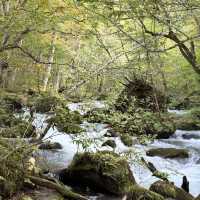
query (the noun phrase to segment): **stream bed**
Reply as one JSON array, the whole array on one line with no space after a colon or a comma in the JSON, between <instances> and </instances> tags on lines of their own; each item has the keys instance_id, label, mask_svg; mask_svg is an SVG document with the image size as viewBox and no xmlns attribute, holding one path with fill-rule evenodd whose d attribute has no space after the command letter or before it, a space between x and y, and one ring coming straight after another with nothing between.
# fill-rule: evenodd
<instances>
[{"instance_id":1,"label":"stream bed","mask_svg":"<svg viewBox=\"0 0 200 200\"><path fill-rule=\"evenodd\" d=\"M196 196L200 194L200 131L187 131L177 130L171 138L155 140L154 142L147 145L134 144L132 147L125 146L121 141L119 137L113 138L103 136L108 130L106 124L84 122L81 126L86 130L86 133L78 135L77 137L60 132L55 128L51 128L48 132L45 138L54 142L59 142L63 147L63 149L54 151L46 150L41 150L40 155L41 161L46 168L52 170L66 168L72 160L75 153L83 151L80 144L80 141L90 144L87 150L93 151L102 150L114 150L110 147L100 147L106 140L111 139L115 140L117 146L114 151L121 154L132 151L136 155L140 156L141 155L148 161L152 162L158 170L169 174L169 180L175 183L176 186L180 187L182 183L182 177L186 175L190 183L190 193ZM157 147L168 148L166 147L183 148L188 149L190 156L186 159L167 159L159 157L150 157L146 156L145 151L151 148L155 148ZM138 184L147 188L158 179L152 176L152 173L148 169L141 165L134 159L130 158L130 163L131 169ZM75 103L67 106L72 110L76 110L83 114L90 109L96 107L100 108L104 107L104 104L100 102L93 102L92 107L91 104ZM48 117L47 115L35 113L35 117L34 124L38 130L43 131L46 125L45 121ZM89 199L112 199L114 198L97 195ZM182 114L182 112L174 111L170 111L178 114Z\"/></svg>"}]
</instances>

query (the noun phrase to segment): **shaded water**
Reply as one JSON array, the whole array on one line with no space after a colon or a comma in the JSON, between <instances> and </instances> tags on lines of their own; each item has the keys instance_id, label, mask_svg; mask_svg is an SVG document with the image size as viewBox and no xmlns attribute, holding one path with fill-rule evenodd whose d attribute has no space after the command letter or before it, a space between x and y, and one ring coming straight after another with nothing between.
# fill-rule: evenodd
<instances>
[{"instance_id":1,"label":"shaded water","mask_svg":"<svg viewBox=\"0 0 200 200\"><path fill-rule=\"evenodd\" d=\"M196 197L200 192L200 131L185 131L177 130L175 134L171 138L167 139L162 139L156 140L152 143L146 146L137 144L131 147L127 147L121 142L120 138L111 138L116 141L117 146L114 152L122 153L126 152L130 150L135 151L140 155L141 155L147 160L153 163L158 170L165 172L169 174L169 180L174 182L179 188L182 183L182 176L185 174L190 182L190 192ZM59 142L63 146L63 150L53 151L41 151L41 156L44 161L45 166L50 169L66 168L72 160L74 155L77 151L83 151L80 145L76 144L80 141L88 142L90 144L89 149L90 151L103 150L113 150L109 147L100 147L108 138L104 137L104 135L108 129L105 124L93 123L85 122L81 125L87 132L76 137L60 132L56 129L51 128L46 135L45 139L49 139L53 142ZM187 159L165 159L158 157L149 157L145 155L145 151L151 148L155 148L158 147L165 147L184 148L189 150L190 157ZM147 188L154 182L159 179L152 176L151 172L137 162L130 162L131 170L132 170L137 182L141 185ZM45 121L48 116L43 114L36 114L34 122L38 130L43 130L46 125ZM85 105L80 103L78 104L70 104L69 107L72 110L79 110L82 114L91 108L89 102ZM104 104L100 102L93 102L92 107L97 107L101 108L104 107ZM184 139L183 134L190 134L192 139ZM110 197L105 197L98 194L98 199L113 199ZM183 114L185 111L169 111L179 114ZM91 197L91 199L96 199L96 197Z\"/></svg>"}]
</instances>

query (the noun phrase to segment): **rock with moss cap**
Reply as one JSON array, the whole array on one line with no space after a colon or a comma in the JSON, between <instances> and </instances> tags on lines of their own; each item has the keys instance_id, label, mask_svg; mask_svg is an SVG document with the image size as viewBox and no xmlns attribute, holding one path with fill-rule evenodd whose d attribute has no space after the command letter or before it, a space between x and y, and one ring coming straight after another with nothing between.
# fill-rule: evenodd
<instances>
[{"instance_id":1,"label":"rock with moss cap","mask_svg":"<svg viewBox=\"0 0 200 200\"><path fill-rule=\"evenodd\" d=\"M64 183L69 184L74 183L75 185L78 184L84 185L101 192L107 192L116 195L122 195L128 193L132 185L136 183L129 166L126 160L118 155L112 152L106 151L101 152L93 153L86 152L81 154L76 154L71 164L67 169L63 170L60 174L60 180Z\"/></svg>"},{"instance_id":2,"label":"rock with moss cap","mask_svg":"<svg viewBox=\"0 0 200 200\"><path fill-rule=\"evenodd\" d=\"M154 148L156 149L151 149L146 152L146 155L149 156L157 156L165 158L188 158L189 156L188 150L184 149L168 148Z\"/></svg>"},{"instance_id":3,"label":"rock with moss cap","mask_svg":"<svg viewBox=\"0 0 200 200\"><path fill-rule=\"evenodd\" d=\"M159 194L166 198L171 198L177 200L194 200L194 197L190 194L186 192L182 189L177 187L173 184L169 182L165 181L157 181L150 186L150 190Z\"/></svg>"},{"instance_id":4,"label":"rock with moss cap","mask_svg":"<svg viewBox=\"0 0 200 200\"><path fill-rule=\"evenodd\" d=\"M48 123L51 123L56 126L59 131L64 132L70 134L76 134L82 132L83 130L80 126L80 125L82 122L82 117L79 112L75 111L71 111L67 108L57 108L55 111L55 115L48 119Z\"/></svg>"},{"instance_id":5,"label":"rock with moss cap","mask_svg":"<svg viewBox=\"0 0 200 200\"><path fill-rule=\"evenodd\" d=\"M144 188L139 186L140 185L135 184L131 189L128 196L128 200L164 200L164 197L159 194L156 193L148 190Z\"/></svg>"}]
</instances>

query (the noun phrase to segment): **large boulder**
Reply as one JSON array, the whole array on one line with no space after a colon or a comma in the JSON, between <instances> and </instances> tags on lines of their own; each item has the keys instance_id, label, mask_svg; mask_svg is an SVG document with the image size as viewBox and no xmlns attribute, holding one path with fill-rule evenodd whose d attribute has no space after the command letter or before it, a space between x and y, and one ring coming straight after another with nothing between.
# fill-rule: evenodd
<instances>
[{"instance_id":1,"label":"large boulder","mask_svg":"<svg viewBox=\"0 0 200 200\"><path fill-rule=\"evenodd\" d=\"M177 200L194 200L194 197L190 194L186 192L182 189L177 187L173 184L169 182L165 181L157 181L150 186L150 190L159 194L166 198L169 198Z\"/></svg>"},{"instance_id":2,"label":"large boulder","mask_svg":"<svg viewBox=\"0 0 200 200\"><path fill-rule=\"evenodd\" d=\"M156 149L151 149L146 152L146 155L149 156L154 157L152 156L157 156L165 158L188 158L189 156L188 150L184 149L168 148L154 148Z\"/></svg>"},{"instance_id":3,"label":"large boulder","mask_svg":"<svg viewBox=\"0 0 200 200\"><path fill-rule=\"evenodd\" d=\"M81 154L76 154L71 164L67 169L63 170L60 174L60 179L63 183L68 184L78 184L86 186L98 191L110 193L116 195L120 195L127 194L132 186L136 183L129 166L126 160L118 155L112 152L106 151L101 152L93 153L86 152Z\"/></svg>"}]
</instances>

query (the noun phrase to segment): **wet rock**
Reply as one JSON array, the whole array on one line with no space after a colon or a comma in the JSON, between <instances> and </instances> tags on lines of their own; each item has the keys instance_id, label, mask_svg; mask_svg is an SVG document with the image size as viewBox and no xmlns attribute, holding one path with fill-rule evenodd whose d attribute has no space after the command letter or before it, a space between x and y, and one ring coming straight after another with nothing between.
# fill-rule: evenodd
<instances>
[{"instance_id":1,"label":"wet rock","mask_svg":"<svg viewBox=\"0 0 200 200\"><path fill-rule=\"evenodd\" d=\"M186 192L182 189L177 187L173 184L168 182L162 181L157 181L150 186L150 190L159 194L166 198L171 198L177 200L194 200L194 197L190 194Z\"/></svg>"},{"instance_id":2,"label":"wet rock","mask_svg":"<svg viewBox=\"0 0 200 200\"><path fill-rule=\"evenodd\" d=\"M168 148L154 148L156 149L151 149L146 152L146 155L149 156L157 156L165 158L188 158L189 156L188 150L184 149Z\"/></svg>"},{"instance_id":3,"label":"wet rock","mask_svg":"<svg viewBox=\"0 0 200 200\"><path fill-rule=\"evenodd\" d=\"M101 151L103 152L91 153L87 152L80 154L76 154L71 164L67 169L63 170L60 174L60 179L63 183L68 184L72 184L90 187L96 191L107 192L116 195L122 195L128 192L131 186L136 183L129 166L126 160L115 153L107 151Z\"/></svg>"},{"instance_id":4,"label":"wet rock","mask_svg":"<svg viewBox=\"0 0 200 200\"><path fill-rule=\"evenodd\" d=\"M119 135L117 132L112 129L110 129L107 131L108 132L104 134L104 137L118 137Z\"/></svg>"},{"instance_id":5,"label":"wet rock","mask_svg":"<svg viewBox=\"0 0 200 200\"><path fill-rule=\"evenodd\" d=\"M184 134L181 136L185 139L200 139L200 135L189 133L185 134Z\"/></svg>"},{"instance_id":6,"label":"wet rock","mask_svg":"<svg viewBox=\"0 0 200 200\"><path fill-rule=\"evenodd\" d=\"M196 163L196 164L200 164L200 159L198 159Z\"/></svg>"},{"instance_id":7,"label":"wet rock","mask_svg":"<svg viewBox=\"0 0 200 200\"><path fill-rule=\"evenodd\" d=\"M51 150L62 149L62 145L60 143L56 142L52 143L49 141L47 142L46 142L40 145L39 148L40 149L47 150Z\"/></svg>"},{"instance_id":8,"label":"wet rock","mask_svg":"<svg viewBox=\"0 0 200 200\"><path fill-rule=\"evenodd\" d=\"M144 188L137 185L134 185L131 190L128 197L128 200L164 200L164 199L161 195L156 193L152 191L150 191Z\"/></svg>"},{"instance_id":9,"label":"wet rock","mask_svg":"<svg viewBox=\"0 0 200 200\"><path fill-rule=\"evenodd\" d=\"M101 145L103 146L109 146L113 148L116 148L116 144L114 140L108 140Z\"/></svg>"}]
</instances>

